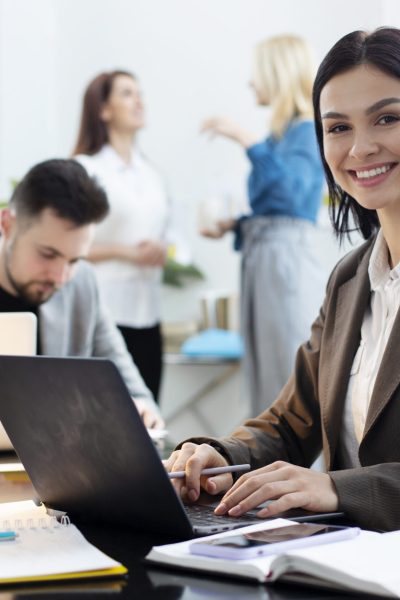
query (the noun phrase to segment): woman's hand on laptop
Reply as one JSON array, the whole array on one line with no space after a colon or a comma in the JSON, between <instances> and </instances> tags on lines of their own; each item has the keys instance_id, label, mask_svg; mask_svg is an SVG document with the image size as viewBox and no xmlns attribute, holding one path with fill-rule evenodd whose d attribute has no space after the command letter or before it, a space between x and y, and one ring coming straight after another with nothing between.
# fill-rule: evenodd
<instances>
[{"instance_id":1,"label":"woman's hand on laptop","mask_svg":"<svg viewBox=\"0 0 400 600\"><path fill-rule=\"evenodd\" d=\"M165 423L157 407L150 406L146 400L136 398L134 401L140 415L141 416L145 426L149 429L165 429Z\"/></svg>"},{"instance_id":2,"label":"woman's hand on laptop","mask_svg":"<svg viewBox=\"0 0 400 600\"><path fill-rule=\"evenodd\" d=\"M258 512L257 516L261 518L271 517L289 509L298 508L319 512L333 512L338 510L338 496L331 478L328 474L295 465L282 461L276 461L266 466L241 476L223 497L219 505L215 510L215 514L222 515L227 513L231 516L237 517L269 500L274 501Z\"/></svg>"},{"instance_id":3,"label":"woman's hand on laptop","mask_svg":"<svg viewBox=\"0 0 400 600\"><path fill-rule=\"evenodd\" d=\"M198 445L190 442L185 442L182 446L180 450L174 451L168 459L163 461L165 467L168 472L181 471L185 471L186 475L184 478L177 478L171 480L175 489L182 499L194 502L198 500L200 493L200 489L204 489L208 493L213 495L224 492L232 486L233 478L231 473L227 473L211 476L201 476L201 471L206 468L221 467L228 466L228 463L222 455L214 448L207 444Z\"/></svg>"}]
</instances>

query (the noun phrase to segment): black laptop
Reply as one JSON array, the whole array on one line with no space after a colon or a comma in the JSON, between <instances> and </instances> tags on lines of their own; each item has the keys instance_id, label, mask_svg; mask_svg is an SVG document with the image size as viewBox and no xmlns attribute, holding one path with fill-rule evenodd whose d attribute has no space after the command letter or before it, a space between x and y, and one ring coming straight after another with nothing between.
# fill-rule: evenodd
<instances>
[{"instance_id":1,"label":"black laptop","mask_svg":"<svg viewBox=\"0 0 400 600\"><path fill-rule=\"evenodd\" d=\"M132 527L166 533L177 539L185 539L198 535L205 535L260 521L252 513L238 518L214 516L212 506L185 507L176 494L166 473L156 448L143 424L120 373L112 361L102 359L0 356L0 418L32 482L38 497L48 508L67 512L73 519L121 522ZM320 515L303 511L290 511L283 516L300 520L313 520ZM187 515L187 507L196 515Z\"/></svg>"}]
</instances>

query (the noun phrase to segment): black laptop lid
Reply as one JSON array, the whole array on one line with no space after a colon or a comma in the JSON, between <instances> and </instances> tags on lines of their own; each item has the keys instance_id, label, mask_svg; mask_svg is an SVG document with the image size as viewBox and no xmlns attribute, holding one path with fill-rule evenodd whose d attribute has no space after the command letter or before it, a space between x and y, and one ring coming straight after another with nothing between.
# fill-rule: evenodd
<instances>
[{"instance_id":1,"label":"black laptop lid","mask_svg":"<svg viewBox=\"0 0 400 600\"><path fill-rule=\"evenodd\" d=\"M127 389L116 367L110 360L98 359L0 356L0 418L34 486L40 500L51 508L67 511L72 517L119 522L139 528L167 533L177 538L189 538L192 530L181 503L169 481L156 449L145 428Z\"/></svg>"}]
</instances>

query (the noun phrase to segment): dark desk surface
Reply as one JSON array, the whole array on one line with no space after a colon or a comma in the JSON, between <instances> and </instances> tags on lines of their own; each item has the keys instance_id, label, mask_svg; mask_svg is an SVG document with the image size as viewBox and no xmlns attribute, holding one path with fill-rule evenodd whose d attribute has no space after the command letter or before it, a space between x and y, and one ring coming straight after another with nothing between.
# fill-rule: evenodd
<instances>
[{"instance_id":1,"label":"dark desk surface","mask_svg":"<svg viewBox=\"0 0 400 600\"><path fill-rule=\"evenodd\" d=\"M361 596L311 589L279 584L264 586L231 579L215 578L203 574L197 575L182 571L145 566L142 560L153 545L168 543L168 539L152 534L141 533L127 528L79 524L79 528L88 540L115 559L124 564L129 569L129 576L126 580L118 579L102 582L94 581L85 583L77 582L69 584L41 585L24 589L19 586L6 589L0 586L0 600L28 599L37 600L41 598L50 599L89 600L96 598L100 600L114 599L147 600L225 600L238 598L248 600L318 600L355 599ZM27 476L3 474L0 477L0 502L31 498L33 490Z\"/></svg>"}]
</instances>

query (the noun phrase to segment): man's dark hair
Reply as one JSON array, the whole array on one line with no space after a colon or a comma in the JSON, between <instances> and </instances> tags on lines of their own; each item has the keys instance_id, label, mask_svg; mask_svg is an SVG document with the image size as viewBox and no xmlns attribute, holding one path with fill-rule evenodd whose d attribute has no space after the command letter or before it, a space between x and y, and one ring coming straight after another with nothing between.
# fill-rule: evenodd
<instances>
[{"instance_id":1,"label":"man's dark hair","mask_svg":"<svg viewBox=\"0 0 400 600\"><path fill-rule=\"evenodd\" d=\"M78 162L72 159L53 159L42 162L31 168L15 189L10 201L10 207L16 211L17 216L29 219L39 217L43 210L50 209L59 217L70 221L78 227L99 222L106 216L109 210L109 206L106 193Z\"/></svg>"},{"instance_id":2,"label":"man's dark hair","mask_svg":"<svg viewBox=\"0 0 400 600\"><path fill-rule=\"evenodd\" d=\"M400 29L389 27L381 27L370 33L363 31L355 31L344 36L332 47L320 65L315 80L313 90L313 99L316 133L329 191L330 215L337 237L342 238L352 230L348 219L352 215L356 228L366 240L376 231L379 226L377 211L367 209L359 205L354 198L341 189L334 180L333 176L324 157L323 138L323 132L320 109L320 98L322 90L327 83L335 76L363 64L371 65L390 76L400 80Z\"/></svg>"}]
</instances>

